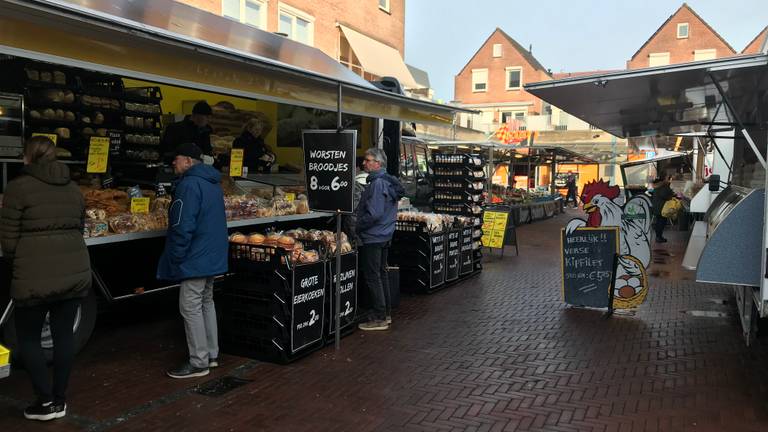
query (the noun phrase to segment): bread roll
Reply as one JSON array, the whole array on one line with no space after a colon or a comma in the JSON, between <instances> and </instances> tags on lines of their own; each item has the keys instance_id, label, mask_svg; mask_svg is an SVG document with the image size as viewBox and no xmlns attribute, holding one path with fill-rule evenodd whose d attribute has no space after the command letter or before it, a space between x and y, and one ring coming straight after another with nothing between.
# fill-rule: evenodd
<instances>
[{"instance_id":1,"label":"bread roll","mask_svg":"<svg viewBox=\"0 0 768 432\"><path fill-rule=\"evenodd\" d=\"M229 241L235 243L246 244L248 241L248 239L244 234L240 233L234 233L230 236Z\"/></svg>"},{"instance_id":2,"label":"bread roll","mask_svg":"<svg viewBox=\"0 0 768 432\"><path fill-rule=\"evenodd\" d=\"M55 112L53 109L49 108L43 111L42 116L45 119L54 119L55 117Z\"/></svg>"},{"instance_id":3,"label":"bread roll","mask_svg":"<svg viewBox=\"0 0 768 432\"><path fill-rule=\"evenodd\" d=\"M63 109L56 109L55 112L55 118L58 120L64 120L65 118L65 114Z\"/></svg>"},{"instance_id":4,"label":"bread roll","mask_svg":"<svg viewBox=\"0 0 768 432\"><path fill-rule=\"evenodd\" d=\"M103 123L104 121L104 117L102 113L97 111L94 116L93 123L97 125L99 125Z\"/></svg>"},{"instance_id":5,"label":"bread roll","mask_svg":"<svg viewBox=\"0 0 768 432\"><path fill-rule=\"evenodd\" d=\"M36 110L31 110L30 113L30 117L35 119L39 119L43 117L42 116L40 112Z\"/></svg>"},{"instance_id":6,"label":"bread roll","mask_svg":"<svg viewBox=\"0 0 768 432\"><path fill-rule=\"evenodd\" d=\"M66 103L73 103L75 99L74 93L72 91L66 90L64 93L63 102Z\"/></svg>"},{"instance_id":7,"label":"bread roll","mask_svg":"<svg viewBox=\"0 0 768 432\"><path fill-rule=\"evenodd\" d=\"M255 233L248 236L248 242L249 244L260 245L265 243L265 239L266 239L264 235L257 233Z\"/></svg>"},{"instance_id":8,"label":"bread roll","mask_svg":"<svg viewBox=\"0 0 768 432\"><path fill-rule=\"evenodd\" d=\"M67 121L71 122L75 121L76 117L74 113L71 111L66 111L64 114L64 119Z\"/></svg>"}]
</instances>

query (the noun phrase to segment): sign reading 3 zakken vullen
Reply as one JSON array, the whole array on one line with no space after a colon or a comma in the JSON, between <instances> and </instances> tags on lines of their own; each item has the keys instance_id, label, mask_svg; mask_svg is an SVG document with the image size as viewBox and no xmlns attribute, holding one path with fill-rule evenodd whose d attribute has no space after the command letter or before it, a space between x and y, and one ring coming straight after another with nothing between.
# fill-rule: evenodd
<instances>
[{"instance_id":1,"label":"sign reading 3 zakken vullen","mask_svg":"<svg viewBox=\"0 0 768 432\"><path fill-rule=\"evenodd\" d=\"M313 210L350 213L354 211L353 200L357 130L304 130L302 134L304 155L304 164L309 208Z\"/></svg>"}]
</instances>

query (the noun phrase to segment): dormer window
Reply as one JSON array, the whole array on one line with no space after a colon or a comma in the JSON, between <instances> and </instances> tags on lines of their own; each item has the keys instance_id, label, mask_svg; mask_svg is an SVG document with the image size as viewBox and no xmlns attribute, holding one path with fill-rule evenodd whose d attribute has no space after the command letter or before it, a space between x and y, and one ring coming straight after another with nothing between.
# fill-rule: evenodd
<instances>
[{"instance_id":1,"label":"dormer window","mask_svg":"<svg viewBox=\"0 0 768 432\"><path fill-rule=\"evenodd\" d=\"M677 25L677 38L680 39L684 39L689 37L689 24L687 23L681 23Z\"/></svg>"}]
</instances>

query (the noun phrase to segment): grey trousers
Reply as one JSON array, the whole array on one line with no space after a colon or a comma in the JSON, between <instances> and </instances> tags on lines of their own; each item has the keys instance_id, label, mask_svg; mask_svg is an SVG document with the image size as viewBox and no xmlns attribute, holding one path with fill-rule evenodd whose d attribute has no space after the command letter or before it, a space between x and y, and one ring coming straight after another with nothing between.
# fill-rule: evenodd
<instances>
[{"instance_id":1,"label":"grey trousers","mask_svg":"<svg viewBox=\"0 0 768 432\"><path fill-rule=\"evenodd\" d=\"M179 301L179 308L184 321L189 354L189 361L192 366L199 368L207 368L211 358L218 358L219 351L216 312L213 300L213 284L214 278L205 278L189 279L181 282Z\"/></svg>"}]
</instances>

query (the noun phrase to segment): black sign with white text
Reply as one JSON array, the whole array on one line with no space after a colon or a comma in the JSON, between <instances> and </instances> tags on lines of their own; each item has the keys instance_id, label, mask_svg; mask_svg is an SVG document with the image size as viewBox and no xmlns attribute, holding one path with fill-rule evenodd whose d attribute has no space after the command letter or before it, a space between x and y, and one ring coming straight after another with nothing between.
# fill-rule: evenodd
<instances>
[{"instance_id":1,"label":"black sign with white text","mask_svg":"<svg viewBox=\"0 0 768 432\"><path fill-rule=\"evenodd\" d=\"M562 247L563 298L565 302L572 305L602 308L609 306L610 291L615 274L614 265L614 256L619 252L619 232L617 227L603 227L599 228L579 228L570 234L563 230L561 235Z\"/></svg>"},{"instance_id":2,"label":"black sign with white text","mask_svg":"<svg viewBox=\"0 0 768 432\"><path fill-rule=\"evenodd\" d=\"M357 131L353 130L304 130L302 134L304 155L304 166L309 208L313 210L334 212L338 210L348 213L353 212L353 192L354 186Z\"/></svg>"},{"instance_id":3,"label":"black sign with white text","mask_svg":"<svg viewBox=\"0 0 768 432\"><path fill-rule=\"evenodd\" d=\"M440 233L440 234L430 234L431 254L431 269L430 288L434 288L442 284L445 280L445 265L446 261L445 238L445 234Z\"/></svg>"},{"instance_id":4,"label":"black sign with white text","mask_svg":"<svg viewBox=\"0 0 768 432\"><path fill-rule=\"evenodd\" d=\"M474 268L473 265L473 235L474 227L464 227L461 232L460 264L459 274L462 276L472 272Z\"/></svg>"},{"instance_id":5,"label":"black sign with white text","mask_svg":"<svg viewBox=\"0 0 768 432\"><path fill-rule=\"evenodd\" d=\"M458 279L459 275L461 240L461 230L455 230L447 232L447 243L446 273L445 280L448 282Z\"/></svg>"},{"instance_id":6,"label":"black sign with white text","mask_svg":"<svg viewBox=\"0 0 768 432\"><path fill-rule=\"evenodd\" d=\"M341 282L340 301L341 306L340 325L342 329L355 322L357 303L357 255L355 251L342 254L341 259L341 267L340 278ZM335 307L336 276L335 269L336 259L330 259L330 277L332 281L329 299L329 334L334 334L335 330L335 317L333 314Z\"/></svg>"},{"instance_id":7,"label":"black sign with white text","mask_svg":"<svg viewBox=\"0 0 768 432\"><path fill-rule=\"evenodd\" d=\"M320 262L311 264L296 265L293 272L292 291L291 338L291 354L321 339L323 332L323 325L325 286L325 262Z\"/></svg>"}]
</instances>

